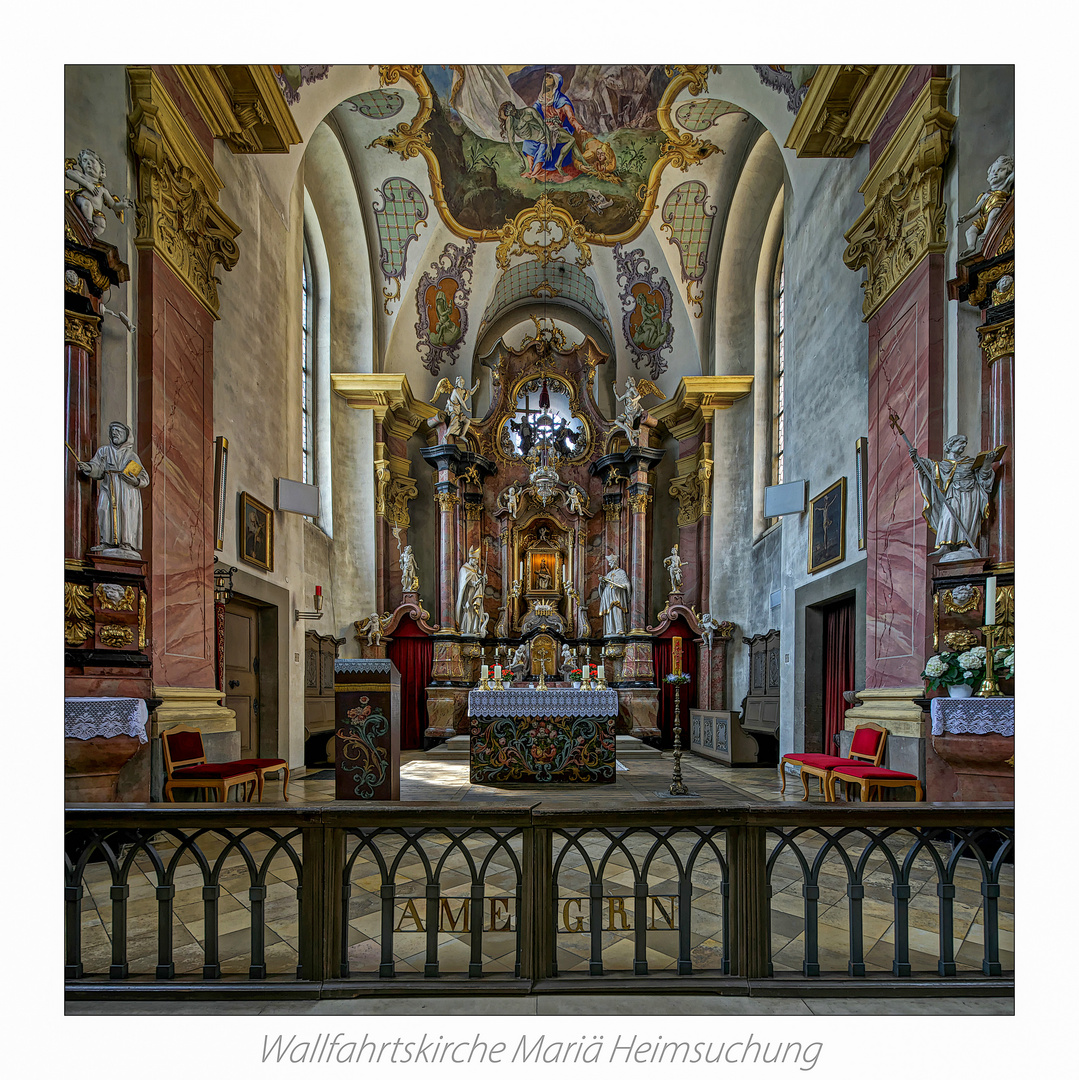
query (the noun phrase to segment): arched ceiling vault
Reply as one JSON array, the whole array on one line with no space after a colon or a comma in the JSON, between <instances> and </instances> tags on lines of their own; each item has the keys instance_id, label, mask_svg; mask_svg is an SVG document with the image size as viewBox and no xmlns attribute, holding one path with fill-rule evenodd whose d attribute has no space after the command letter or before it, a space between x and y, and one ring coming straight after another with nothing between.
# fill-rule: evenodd
<instances>
[{"instance_id":1,"label":"arched ceiling vault","mask_svg":"<svg viewBox=\"0 0 1079 1080\"><path fill-rule=\"evenodd\" d=\"M498 339L542 311L612 346L608 375L644 374L670 391L681 376L707 372L725 289L735 298L751 290L758 262L738 206L757 197L770 210L783 179L783 160L771 134L723 91L746 83L708 67L573 65L437 65L385 67L332 110L308 142L315 168L305 165L305 182L333 192L347 184L355 194L348 214L336 219L324 197L311 192L327 242L336 295L338 275L356 275L355 257L363 256L373 299L371 341L379 343L373 369L405 372L419 397L450 369L465 370ZM329 134L340 150L333 156L321 145ZM738 235L733 247L724 234L734 226Z\"/></svg>"}]
</instances>

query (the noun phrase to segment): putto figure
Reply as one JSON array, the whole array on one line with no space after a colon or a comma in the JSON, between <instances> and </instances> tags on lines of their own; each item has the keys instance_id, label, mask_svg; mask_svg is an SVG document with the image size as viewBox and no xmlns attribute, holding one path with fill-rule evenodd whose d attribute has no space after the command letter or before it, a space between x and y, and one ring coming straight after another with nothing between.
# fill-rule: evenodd
<instances>
[{"instance_id":1,"label":"putto figure","mask_svg":"<svg viewBox=\"0 0 1079 1080\"><path fill-rule=\"evenodd\" d=\"M366 642L368 646L380 645L382 641L382 623L380 615L377 611L373 611L359 627L359 632L366 635Z\"/></svg>"},{"instance_id":2,"label":"putto figure","mask_svg":"<svg viewBox=\"0 0 1079 1080\"><path fill-rule=\"evenodd\" d=\"M73 202L97 239L105 232L107 220L104 210L109 209L124 223L123 209L134 209L135 205L130 198L114 196L105 185L106 167L97 153L91 149L83 149L78 155L73 166L66 169L65 178L77 186L72 196Z\"/></svg>"},{"instance_id":3,"label":"putto figure","mask_svg":"<svg viewBox=\"0 0 1079 1080\"><path fill-rule=\"evenodd\" d=\"M630 601L630 582L627 573L618 567L616 556L609 554L605 557L608 565L608 572L600 578L600 614L603 620L603 633L605 637L624 634L626 630L626 622Z\"/></svg>"},{"instance_id":4,"label":"putto figure","mask_svg":"<svg viewBox=\"0 0 1079 1080\"><path fill-rule=\"evenodd\" d=\"M109 426L110 444L101 446L89 462L79 462L77 468L81 475L99 482L97 510L99 543L91 551L128 557L139 554L142 546L142 489L149 485L149 476L133 448L130 430L123 422L112 422Z\"/></svg>"},{"instance_id":5,"label":"putto figure","mask_svg":"<svg viewBox=\"0 0 1079 1080\"><path fill-rule=\"evenodd\" d=\"M972 222L966 233L967 248L959 257L969 256L978 250L983 236L989 231L1014 189L1014 156L1001 154L990 166L987 173L988 190L982 193L969 212L958 218L957 228L968 221Z\"/></svg>"}]
</instances>

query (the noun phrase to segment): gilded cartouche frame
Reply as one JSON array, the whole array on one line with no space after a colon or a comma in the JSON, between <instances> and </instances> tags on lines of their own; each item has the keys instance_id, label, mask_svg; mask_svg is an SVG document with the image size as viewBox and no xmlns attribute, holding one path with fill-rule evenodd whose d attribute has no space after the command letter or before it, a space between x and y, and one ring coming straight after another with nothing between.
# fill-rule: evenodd
<instances>
[{"instance_id":1,"label":"gilded cartouche frame","mask_svg":"<svg viewBox=\"0 0 1079 1080\"><path fill-rule=\"evenodd\" d=\"M810 500L809 515L808 572L812 574L843 561L845 554L846 502L846 477L844 476ZM838 545L823 553L823 558L818 562L814 563L814 552L819 533L817 522L818 508L823 509L830 503L837 504L839 513Z\"/></svg>"}]
</instances>

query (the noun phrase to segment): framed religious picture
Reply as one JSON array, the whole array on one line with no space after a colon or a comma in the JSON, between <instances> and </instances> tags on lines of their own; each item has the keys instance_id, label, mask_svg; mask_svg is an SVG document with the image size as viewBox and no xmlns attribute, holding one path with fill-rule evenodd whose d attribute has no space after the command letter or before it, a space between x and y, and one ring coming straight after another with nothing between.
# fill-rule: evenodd
<instances>
[{"instance_id":1,"label":"framed religious picture","mask_svg":"<svg viewBox=\"0 0 1079 1080\"><path fill-rule=\"evenodd\" d=\"M548 593L555 594L559 593L558 584L556 557L554 551L531 552L529 563L530 580L528 592L533 593Z\"/></svg>"},{"instance_id":2,"label":"framed religious picture","mask_svg":"<svg viewBox=\"0 0 1079 1080\"><path fill-rule=\"evenodd\" d=\"M808 569L809 573L815 573L844 559L846 477L841 478L810 501L810 515Z\"/></svg>"},{"instance_id":3,"label":"framed religious picture","mask_svg":"<svg viewBox=\"0 0 1079 1080\"><path fill-rule=\"evenodd\" d=\"M239 555L241 559L268 571L273 572L273 553L274 545L272 512L269 507L261 503L246 492L240 492L240 534Z\"/></svg>"}]
</instances>

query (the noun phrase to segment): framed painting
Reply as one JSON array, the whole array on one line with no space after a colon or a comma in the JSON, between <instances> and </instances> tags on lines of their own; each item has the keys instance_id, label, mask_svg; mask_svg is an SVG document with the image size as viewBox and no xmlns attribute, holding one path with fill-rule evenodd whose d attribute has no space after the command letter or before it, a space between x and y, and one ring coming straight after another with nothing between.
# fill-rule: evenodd
<instances>
[{"instance_id":1,"label":"framed painting","mask_svg":"<svg viewBox=\"0 0 1079 1080\"><path fill-rule=\"evenodd\" d=\"M844 560L846 478L842 477L811 500L810 509L808 572L815 573Z\"/></svg>"},{"instance_id":2,"label":"framed painting","mask_svg":"<svg viewBox=\"0 0 1079 1080\"><path fill-rule=\"evenodd\" d=\"M269 572L273 572L273 553L274 545L272 512L269 507L263 504L246 492L240 492L240 535L239 552L240 558Z\"/></svg>"}]
</instances>

